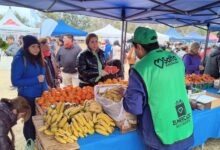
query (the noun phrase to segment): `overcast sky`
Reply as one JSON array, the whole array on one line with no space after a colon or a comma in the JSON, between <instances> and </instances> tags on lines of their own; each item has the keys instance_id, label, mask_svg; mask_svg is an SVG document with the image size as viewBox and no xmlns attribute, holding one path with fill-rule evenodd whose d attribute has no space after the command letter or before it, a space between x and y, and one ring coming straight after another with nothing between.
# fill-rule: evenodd
<instances>
[{"instance_id":1,"label":"overcast sky","mask_svg":"<svg viewBox=\"0 0 220 150\"><path fill-rule=\"evenodd\" d=\"M30 9L26 8L16 7L11 7L12 9L13 10L19 13L19 15L23 16L24 17L29 18L30 16ZM9 6L4 6L0 5L0 11L1 9L0 14L4 15L7 11L9 8Z\"/></svg>"}]
</instances>

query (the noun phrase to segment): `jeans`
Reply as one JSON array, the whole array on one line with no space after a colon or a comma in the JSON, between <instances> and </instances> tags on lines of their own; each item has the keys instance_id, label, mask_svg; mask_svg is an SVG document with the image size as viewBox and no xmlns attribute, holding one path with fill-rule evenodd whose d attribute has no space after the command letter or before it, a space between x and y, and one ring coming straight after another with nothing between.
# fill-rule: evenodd
<instances>
[{"instance_id":1,"label":"jeans","mask_svg":"<svg viewBox=\"0 0 220 150\"><path fill-rule=\"evenodd\" d=\"M31 98L25 97L26 98L28 102L31 107L32 114L31 115L31 116L28 121L24 123L23 133L26 140L30 139L35 140L36 135L35 128L32 121L32 116L35 116L36 115L35 106L35 98Z\"/></svg>"}]
</instances>

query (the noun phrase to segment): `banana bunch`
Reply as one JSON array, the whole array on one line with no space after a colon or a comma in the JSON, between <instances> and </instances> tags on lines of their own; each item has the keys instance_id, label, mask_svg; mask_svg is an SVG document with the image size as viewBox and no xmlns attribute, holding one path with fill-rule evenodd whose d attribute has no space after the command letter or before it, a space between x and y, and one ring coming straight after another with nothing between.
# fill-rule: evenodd
<instances>
[{"instance_id":1,"label":"banana bunch","mask_svg":"<svg viewBox=\"0 0 220 150\"><path fill-rule=\"evenodd\" d=\"M85 102L84 106L79 106L81 105L70 107L66 109L65 110L64 103L61 102L57 104L58 105L52 107L48 107L47 111L43 117L44 119L44 126L40 127L38 130L49 136L54 136L55 139L59 142L63 144L70 143L74 143L79 138L83 138L89 136L87 135L92 135L96 132L103 135L107 136L113 132L114 130L115 124L114 122L109 116L102 112L102 108L100 104L95 101L89 102L91 101L86 101L88 102Z\"/></svg>"},{"instance_id":2,"label":"banana bunch","mask_svg":"<svg viewBox=\"0 0 220 150\"><path fill-rule=\"evenodd\" d=\"M95 131L100 134L107 136L113 132L114 130L115 124L113 120L107 115L103 113L98 113L100 114L93 114L93 121L95 124Z\"/></svg>"},{"instance_id":3,"label":"banana bunch","mask_svg":"<svg viewBox=\"0 0 220 150\"><path fill-rule=\"evenodd\" d=\"M95 113L101 113L102 111L102 106L97 102L93 100L92 101L90 100L86 100L84 103L84 110L87 111Z\"/></svg>"},{"instance_id":4,"label":"banana bunch","mask_svg":"<svg viewBox=\"0 0 220 150\"><path fill-rule=\"evenodd\" d=\"M104 93L100 93L100 97L101 96L107 99L111 100L115 102L120 102L122 100L124 93L125 88L124 90L124 88L119 86L120 87L114 87L110 89L107 89Z\"/></svg>"}]
</instances>

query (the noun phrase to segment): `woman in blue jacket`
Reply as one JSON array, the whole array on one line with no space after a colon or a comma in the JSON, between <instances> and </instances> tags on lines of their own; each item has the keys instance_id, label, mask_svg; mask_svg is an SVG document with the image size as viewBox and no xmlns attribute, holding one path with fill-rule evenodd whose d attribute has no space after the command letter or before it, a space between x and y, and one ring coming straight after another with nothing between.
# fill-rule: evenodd
<instances>
[{"instance_id":1,"label":"woman in blue jacket","mask_svg":"<svg viewBox=\"0 0 220 150\"><path fill-rule=\"evenodd\" d=\"M20 49L15 56L12 63L11 68L11 79L13 86L17 87L18 91L18 95L21 96L25 97L30 105L32 110L32 116L35 115L35 98L40 97L44 91L48 90L47 84L45 78L45 67L38 40L34 36L28 35L23 37L23 48ZM34 140L35 138L35 129L33 125L32 118L30 118L24 125L23 132L26 139L30 139Z\"/></svg>"}]
</instances>

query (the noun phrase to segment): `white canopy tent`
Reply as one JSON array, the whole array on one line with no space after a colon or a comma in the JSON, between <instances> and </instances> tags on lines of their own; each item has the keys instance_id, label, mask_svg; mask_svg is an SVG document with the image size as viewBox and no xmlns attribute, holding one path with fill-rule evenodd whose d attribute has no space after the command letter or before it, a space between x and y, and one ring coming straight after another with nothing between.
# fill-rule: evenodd
<instances>
[{"instance_id":1,"label":"white canopy tent","mask_svg":"<svg viewBox=\"0 0 220 150\"><path fill-rule=\"evenodd\" d=\"M94 33L98 35L100 37L98 38L105 39L109 39L111 43L112 43L117 40L120 42L121 42L121 37L122 31L116 28L109 24L110 25L108 25L103 28L96 31L91 32ZM132 36L132 34L128 33L127 34L127 39L130 39Z\"/></svg>"},{"instance_id":2,"label":"white canopy tent","mask_svg":"<svg viewBox=\"0 0 220 150\"><path fill-rule=\"evenodd\" d=\"M27 26L20 22L14 14L12 10L13 9L9 9L3 18L1 19L0 24L0 37L4 39L9 35L13 35L16 40L17 40L20 35L25 35L29 34L33 35L38 36L40 31L39 28L32 28Z\"/></svg>"}]
</instances>

